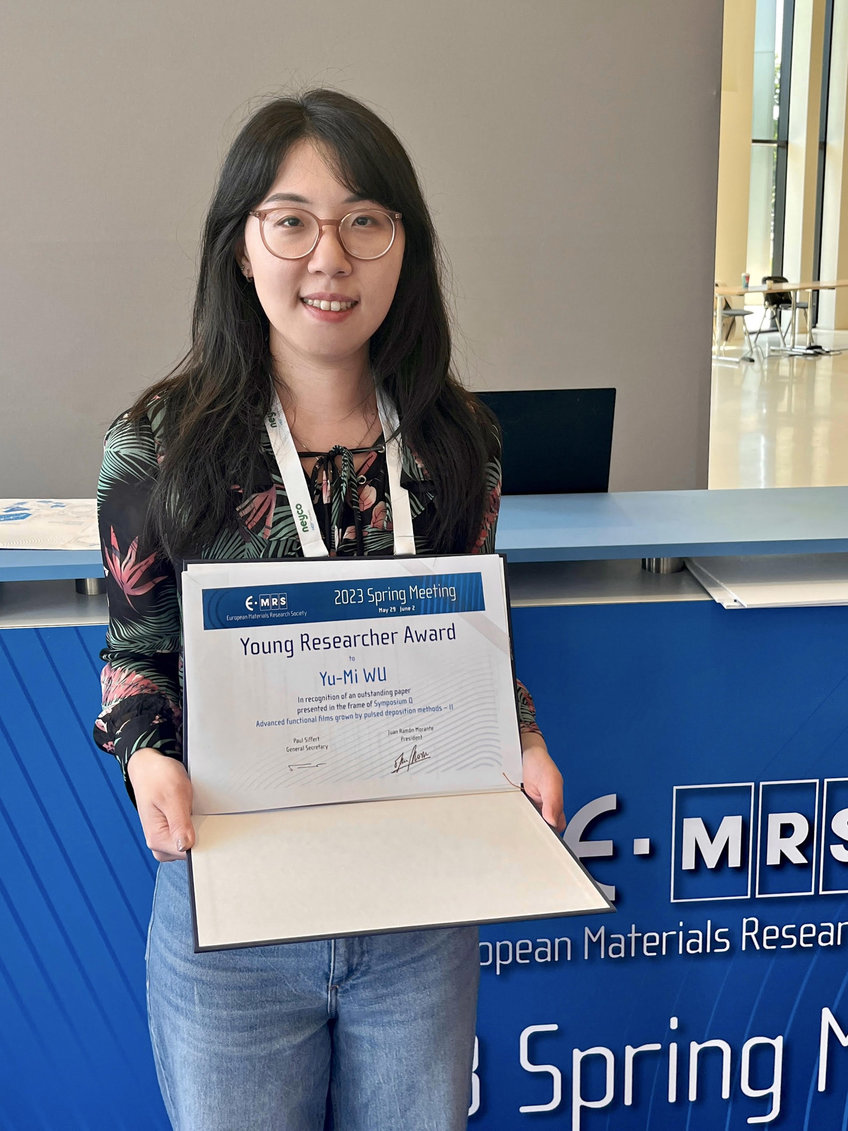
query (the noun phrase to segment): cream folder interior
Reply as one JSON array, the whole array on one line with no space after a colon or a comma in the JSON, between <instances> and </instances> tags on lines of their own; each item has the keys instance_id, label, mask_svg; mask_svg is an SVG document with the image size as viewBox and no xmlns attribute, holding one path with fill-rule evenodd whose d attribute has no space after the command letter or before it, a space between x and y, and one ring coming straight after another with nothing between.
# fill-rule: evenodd
<instances>
[{"instance_id":1,"label":"cream folder interior","mask_svg":"<svg viewBox=\"0 0 848 1131\"><path fill-rule=\"evenodd\" d=\"M241 814L194 816L198 842L190 854L196 949L201 950L432 926L578 914L611 910L610 902L520 790L325 805Z\"/></svg>"}]
</instances>

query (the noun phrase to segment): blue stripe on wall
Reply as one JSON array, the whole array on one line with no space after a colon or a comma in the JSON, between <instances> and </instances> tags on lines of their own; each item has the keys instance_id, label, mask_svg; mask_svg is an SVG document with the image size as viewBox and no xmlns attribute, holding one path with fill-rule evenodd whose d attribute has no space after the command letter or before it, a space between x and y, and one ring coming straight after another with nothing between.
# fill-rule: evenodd
<instances>
[{"instance_id":1,"label":"blue stripe on wall","mask_svg":"<svg viewBox=\"0 0 848 1131\"><path fill-rule=\"evenodd\" d=\"M144 945L155 864L145 846L116 766L95 748L89 732L99 704L98 683L103 628L16 630L0 633L0 762L4 771L0 800L0 857L4 862L0 884L0 1015L3 1019L3 1056L0 1065L0 1127L151 1131L169 1128L159 1094L149 1048L144 1001Z\"/></svg>"}]
</instances>

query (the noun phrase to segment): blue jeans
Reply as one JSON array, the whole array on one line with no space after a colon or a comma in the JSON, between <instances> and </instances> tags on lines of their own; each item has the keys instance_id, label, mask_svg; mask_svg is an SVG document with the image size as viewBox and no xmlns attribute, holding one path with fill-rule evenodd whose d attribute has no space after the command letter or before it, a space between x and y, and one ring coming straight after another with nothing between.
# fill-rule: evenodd
<instances>
[{"instance_id":1,"label":"blue jeans","mask_svg":"<svg viewBox=\"0 0 848 1131\"><path fill-rule=\"evenodd\" d=\"M467 1125L479 965L476 927L461 927L194 953L186 864L174 861L159 866L148 943L148 1009L154 1056L165 1103L175 1131L323 1131L326 1113L336 1131L460 1131Z\"/></svg>"}]
</instances>

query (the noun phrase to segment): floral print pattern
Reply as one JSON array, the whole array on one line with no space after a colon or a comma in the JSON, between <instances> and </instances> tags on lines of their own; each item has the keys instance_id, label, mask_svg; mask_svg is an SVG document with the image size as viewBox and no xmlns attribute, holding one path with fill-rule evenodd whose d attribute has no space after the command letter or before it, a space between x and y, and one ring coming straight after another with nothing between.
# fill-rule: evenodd
<instances>
[{"instance_id":1,"label":"floral print pattern","mask_svg":"<svg viewBox=\"0 0 848 1131\"><path fill-rule=\"evenodd\" d=\"M155 560L155 555L151 554L140 561L137 560L138 538L134 538L130 544L126 554L122 557L114 527L111 527L109 546L103 545L104 568L124 596L128 604L133 607L132 596L140 596L148 592L157 584L165 579L163 575L152 577L148 576L149 571Z\"/></svg>"},{"instance_id":2,"label":"floral print pattern","mask_svg":"<svg viewBox=\"0 0 848 1131\"><path fill-rule=\"evenodd\" d=\"M260 536L267 541L270 536L276 502L276 491L273 485L264 491L251 496L237 508L239 516L248 530L254 531L261 525Z\"/></svg>"}]
</instances>

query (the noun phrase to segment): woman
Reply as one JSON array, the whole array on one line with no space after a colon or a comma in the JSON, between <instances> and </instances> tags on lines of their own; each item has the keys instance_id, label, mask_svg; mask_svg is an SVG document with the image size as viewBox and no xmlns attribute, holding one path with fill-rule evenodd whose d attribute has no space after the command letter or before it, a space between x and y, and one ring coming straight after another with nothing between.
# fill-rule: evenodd
<instances>
[{"instance_id":1,"label":"woman","mask_svg":"<svg viewBox=\"0 0 848 1131\"><path fill-rule=\"evenodd\" d=\"M111 610L97 742L118 759L159 870L148 947L149 1008L152 1042L165 1103L175 1128L199 1131L323 1127L326 1107L340 1131L462 1128L466 1123L474 1030L478 960L475 929L459 928L193 954L184 854L194 844L190 784L181 760L178 563L187 556L254 559L322 552L342 556L392 553L402 516L393 503L385 444L400 427L402 467L397 495L408 493L413 544L417 553L492 551L500 488L496 431L486 411L451 377L449 331L439 284L435 235L409 159L389 128L365 107L343 94L321 90L268 104L244 126L225 162L205 226L190 353L170 376L146 393L108 432L98 498ZM551 825L562 826L561 780L535 724L531 700L518 685L526 789ZM290 502L306 485L322 545L303 546ZM286 468L280 428L294 440L296 471Z\"/></svg>"}]
</instances>

